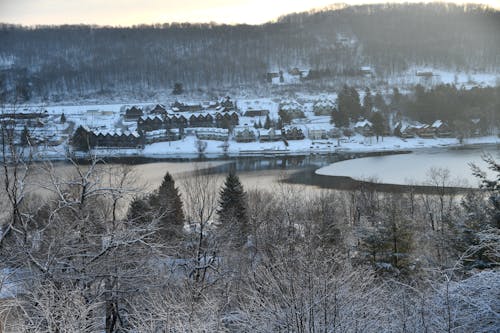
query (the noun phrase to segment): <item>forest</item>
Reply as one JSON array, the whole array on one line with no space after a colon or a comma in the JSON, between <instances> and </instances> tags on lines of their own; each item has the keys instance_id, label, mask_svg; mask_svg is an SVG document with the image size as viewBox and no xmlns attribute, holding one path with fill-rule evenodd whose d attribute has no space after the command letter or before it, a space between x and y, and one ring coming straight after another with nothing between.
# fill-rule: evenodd
<instances>
[{"instance_id":1,"label":"forest","mask_svg":"<svg viewBox=\"0 0 500 333\"><path fill-rule=\"evenodd\" d=\"M445 168L430 169L426 183L430 191L419 191L410 185L403 193L380 192L376 187L361 185L351 190L312 189L279 182L267 189L246 189L237 174L231 171L225 176L196 170L187 177L177 179L166 170L162 183L150 190L138 184L132 168L127 165L111 165L95 158L82 163L32 163L26 151L4 145L2 169L0 255L0 320L2 332L374 332L494 332L500 328L500 281L498 267L500 256L500 165L490 156L484 157L495 178L487 178L483 171L472 164L471 171L482 183L481 189L459 189Z\"/></svg>"},{"instance_id":2,"label":"forest","mask_svg":"<svg viewBox=\"0 0 500 333\"><path fill-rule=\"evenodd\" d=\"M7 92L3 99L15 93L16 89L25 89L27 99L54 101L65 97L86 96L108 96L118 92L132 94L136 92L172 91L175 82L180 82L189 90L265 85L267 72L297 67L313 70L307 82L313 81L319 76L330 81L358 75L359 66L371 65L380 79L415 66L433 66L454 71L491 71L500 67L500 12L484 6L440 4L386 4L357 6L288 15L266 24L256 26L244 25L196 24L179 23L118 27L74 25L29 27L4 24L0 25L0 89Z\"/></svg>"}]
</instances>

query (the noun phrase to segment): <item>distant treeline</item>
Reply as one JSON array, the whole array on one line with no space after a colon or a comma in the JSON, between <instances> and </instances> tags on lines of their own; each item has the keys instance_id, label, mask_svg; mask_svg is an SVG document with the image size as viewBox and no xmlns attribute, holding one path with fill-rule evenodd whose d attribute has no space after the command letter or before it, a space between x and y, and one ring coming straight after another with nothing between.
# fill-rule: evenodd
<instances>
[{"instance_id":1,"label":"distant treeline","mask_svg":"<svg viewBox=\"0 0 500 333\"><path fill-rule=\"evenodd\" d=\"M490 70L500 67L500 12L483 6L463 6L439 4L406 4L402 5L373 5L350 7L344 9L288 15L275 22L262 25L170 24L144 25L131 27L63 26L47 26L27 27L5 24L0 26L0 88L4 94L10 95L17 90L24 90L24 97L29 98L33 96L51 98L55 95L72 95L113 92L171 90L175 82L180 82L188 89L211 87L238 86L265 82L265 72L302 66L333 77L355 72L361 65L371 65L381 77L402 71L413 65L434 66L465 70Z\"/></svg>"}]
</instances>

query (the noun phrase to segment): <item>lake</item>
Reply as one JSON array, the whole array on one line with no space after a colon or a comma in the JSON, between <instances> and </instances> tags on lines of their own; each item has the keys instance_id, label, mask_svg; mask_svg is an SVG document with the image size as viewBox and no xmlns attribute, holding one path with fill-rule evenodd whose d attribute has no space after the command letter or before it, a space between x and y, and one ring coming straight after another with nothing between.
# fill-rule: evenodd
<instances>
[{"instance_id":1,"label":"lake","mask_svg":"<svg viewBox=\"0 0 500 333\"><path fill-rule=\"evenodd\" d=\"M374 181L386 184L407 185L424 184L430 179L430 170L438 168L449 170L448 186L471 187L478 187L478 180L472 175L469 163L474 162L491 176L492 172L487 169L486 164L481 158L484 153L489 153L498 161L500 157L500 151L497 146L490 146L480 149L438 149L420 150L407 154L366 157L340 161L318 169L315 174L322 176L348 177L360 181Z\"/></svg>"}]
</instances>

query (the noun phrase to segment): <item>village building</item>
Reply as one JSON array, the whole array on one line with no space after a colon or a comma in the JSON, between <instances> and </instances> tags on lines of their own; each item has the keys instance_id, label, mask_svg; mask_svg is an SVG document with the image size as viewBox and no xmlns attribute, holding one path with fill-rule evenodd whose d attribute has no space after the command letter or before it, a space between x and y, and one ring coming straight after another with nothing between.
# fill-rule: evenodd
<instances>
[{"instance_id":1,"label":"village building","mask_svg":"<svg viewBox=\"0 0 500 333\"><path fill-rule=\"evenodd\" d=\"M198 104L193 103L193 104L182 103L178 101L177 101L172 104L172 108L174 111L181 112L197 112L202 111L203 108L201 104L198 103Z\"/></svg>"},{"instance_id":2,"label":"village building","mask_svg":"<svg viewBox=\"0 0 500 333\"><path fill-rule=\"evenodd\" d=\"M229 129L229 128L237 126L239 123L239 117L236 111L229 111L231 112L226 112L222 113L220 112L216 113L215 118L217 127Z\"/></svg>"},{"instance_id":3,"label":"village building","mask_svg":"<svg viewBox=\"0 0 500 333\"><path fill-rule=\"evenodd\" d=\"M356 123L353 128L355 132L364 136L372 136L374 135L373 130L373 126L371 122L365 119Z\"/></svg>"},{"instance_id":4,"label":"village building","mask_svg":"<svg viewBox=\"0 0 500 333\"><path fill-rule=\"evenodd\" d=\"M149 144L157 142L174 141L180 140L181 139L181 135L179 129L157 129L159 130L150 131L146 132L143 134L145 143Z\"/></svg>"},{"instance_id":5,"label":"village building","mask_svg":"<svg viewBox=\"0 0 500 333\"><path fill-rule=\"evenodd\" d=\"M285 101L281 103L280 102L279 110L279 114L282 119L285 123L289 123L292 119L303 118L305 118L305 115L303 111L302 105L295 101Z\"/></svg>"},{"instance_id":6,"label":"village building","mask_svg":"<svg viewBox=\"0 0 500 333\"><path fill-rule=\"evenodd\" d=\"M146 132L147 131L153 131L158 130L164 128L164 122L162 117L158 115L150 115L146 116L141 116L137 121L137 130Z\"/></svg>"},{"instance_id":7,"label":"village building","mask_svg":"<svg viewBox=\"0 0 500 333\"><path fill-rule=\"evenodd\" d=\"M246 117L264 117L270 114L269 110L263 109L254 109L250 108L246 110L243 115Z\"/></svg>"},{"instance_id":8,"label":"village building","mask_svg":"<svg viewBox=\"0 0 500 333\"><path fill-rule=\"evenodd\" d=\"M323 99L325 100L319 100L313 103L313 111L316 116L329 116L335 108L335 104L334 102L327 99Z\"/></svg>"},{"instance_id":9,"label":"village building","mask_svg":"<svg viewBox=\"0 0 500 333\"><path fill-rule=\"evenodd\" d=\"M154 115L158 115L165 116L167 113L167 109L163 106L165 105L157 104L156 105L152 110L151 108L150 114Z\"/></svg>"},{"instance_id":10,"label":"village building","mask_svg":"<svg viewBox=\"0 0 500 333\"><path fill-rule=\"evenodd\" d=\"M135 106L134 106L130 108L128 108L125 112L124 119L127 121L137 121L140 117L144 115L142 110L139 108Z\"/></svg>"},{"instance_id":11,"label":"village building","mask_svg":"<svg viewBox=\"0 0 500 333\"><path fill-rule=\"evenodd\" d=\"M174 114L172 115L168 115L164 117L165 128L185 128L188 126L188 122L187 118L183 115Z\"/></svg>"},{"instance_id":12,"label":"village building","mask_svg":"<svg viewBox=\"0 0 500 333\"><path fill-rule=\"evenodd\" d=\"M211 127L213 126L214 118L210 113L198 113L196 114L192 114L189 118L189 126L192 127Z\"/></svg>"},{"instance_id":13,"label":"village building","mask_svg":"<svg viewBox=\"0 0 500 333\"><path fill-rule=\"evenodd\" d=\"M281 130L277 130L273 128L269 128L271 129L259 129L258 132L259 136L259 140L262 142L267 142L278 141L282 139L282 135Z\"/></svg>"},{"instance_id":14,"label":"village building","mask_svg":"<svg viewBox=\"0 0 500 333\"><path fill-rule=\"evenodd\" d=\"M442 138L448 138L453 136L453 134L449 126L444 122L440 120L436 120L431 126L435 132L435 136Z\"/></svg>"},{"instance_id":15,"label":"village building","mask_svg":"<svg viewBox=\"0 0 500 333\"><path fill-rule=\"evenodd\" d=\"M331 137L332 131L332 126L329 124L308 124L307 126L306 124L309 139L314 140L329 139L327 138Z\"/></svg>"},{"instance_id":16,"label":"village building","mask_svg":"<svg viewBox=\"0 0 500 333\"><path fill-rule=\"evenodd\" d=\"M94 131L85 126L79 126L74 133L72 140L73 147L82 148L106 147L123 148L136 148L142 146L143 142L142 136L138 133L134 131L122 131L118 130L108 131Z\"/></svg>"},{"instance_id":17,"label":"village building","mask_svg":"<svg viewBox=\"0 0 500 333\"><path fill-rule=\"evenodd\" d=\"M304 133L304 129L301 126L297 125L289 125L284 127L282 133L284 137L288 140L303 140L305 137Z\"/></svg>"},{"instance_id":18,"label":"village building","mask_svg":"<svg viewBox=\"0 0 500 333\"><path fill-rule=\"evenodd\" d=\"M256 140L256 136L254 128L252 128L248 126L239 126L241 127L236 127L233 131L235 141L240 142L251 142Z\"/></svg>"},{"instance_id":19,"label":"village building","mask_svg":"<svg viewBox=\"0 0 500 333\"><path fill-rule=\"evenodd\" d=\"M196 129L195 134L196 132L196 137L200 140L210 140L227 141L229 137L229 133L228 129L220 128L216 128L212 127L210 128L206 127L208 128Z\"/></svg>"}]
</instances>

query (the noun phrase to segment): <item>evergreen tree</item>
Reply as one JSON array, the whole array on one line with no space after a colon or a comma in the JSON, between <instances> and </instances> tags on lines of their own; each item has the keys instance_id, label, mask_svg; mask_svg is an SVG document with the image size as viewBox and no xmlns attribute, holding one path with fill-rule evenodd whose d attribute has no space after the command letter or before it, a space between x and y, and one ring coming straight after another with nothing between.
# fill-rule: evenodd
<instances>
[{"instance_id":1,"label":"evergreen tree","mask_svg":"<svg viewBox=\"0 0 500 333\"><path fill-rule=\"evenodd\" d=\"M181 234L184 223L184 218L183 205L179 191L179 189L175 186L175 182L169 172L167 172L164 177L162 183L157 192L150 197L149 202L152 207L158 209L161 224L160 229L160 234L165 237L168 238L176 234Z\"/></svg>"},{"instance_id":2,"label":"evergreen tree","mask_svg":"<svg viewBox=\"0 0 500 333\"><path fill-rule=\"evenodd\" d=\"M60 123L63 124L66 122L66 118L64 113L62 113L60 119Z\"/></svg>"},{"instance_id":3,"label":"evergreen tree","mask_svg":"<svg viewBox=\"0 0 500 333\"><path fill-rule=\"evenodd\" d=\"M373 98L370 89L367 87L365 90L365 95L363 101L363 109L364 115L365 117L369 117L372 111L373 107Z\"/></svg>"},{"instance_id":4,"label":"evergreen tree","mask_svg":"<svg viewBox=\"0 0 500 333\"><path fill-rule=\"evenodd\" d=\"M380 136L384 137L383 136L385 132L386 126L385 119L381 113L382 112L374 112L370 120L372 123L373 127L373 131L376 136L377 142L378 142Z\"/></svg>"},{"instance_id":5,"label":"evergreen tree","mask_svg":"<svg viewBox=\"0 0 500 333\"><path fill-rule=\"evenodd\" d=\"M178 82L174 84L174 88L173 89L172 94L177 95L179 95L183 93L184 91L182 83L180 83Z\"/></svg>"},{"instance_id":6,"label":"evergreen tree","mask_svg":"<svg viewBox=\"0 0 500 333\"><path fill-rule=\"evenodd\" d=\"M373 100L373 106L377 109L382 112L386 112L387 110L387 105L381 93L379 92L377 92Z\"/></svg>"},{"instance_id":7,"label":"evergreen tree","mask_svg":"<svg viewBox=\"0 0 500 333\"><path fill-rule=\"evenodd\" d=\"M135 197L130 204L129 209L127 215L128 220L134 223L144 223L149 222L152 217L151 208L146 199L139 197Z\"/></svg>"},{"instance_id":8,"label":"evergreen tree","mask_svg":"<svg viewBox=\"0 0 500 333\"><path fill-rule=\"evenodd\" d=\"M359 95L355 88L345 85L341 91L338 95L337 100L337 109L341 114L345 114L353 121L357 121L362 114L362 108L360 102Z\"/></svg>"},{"instance_id":9,"label":"evergreen tree","mask_svg":"<svg viewBox=\"0 0 500 333\"><path fill-rule=\"evenodd\" d=\"M238 176L232 171L230 171L220 192L219 207L217 212L219 216L219 220L222 229L228 233L230 237L234 240L235 244L240 246L244 244L249 231L248 229L248 225L246 194L240 181Z\"/></svg>"},{"instance_id":10,"label":"evergreen tree","mask_svg":"<svg viewBox=\"0 0 500 333\"><path fill-rule=\"evenodd\" d=\"M399 109L401 106L402 96L398 88L396 87L394 87L391 101L391 107L394 109Z\"/></svg>"},{"instance_id":11,"label":"evergreen tree","mask_svg":"<svg viewBox=\"0 0 500 333\"><path fill-rule=\"evenodd\" d=\"M334 108L331 114L331 123L336 124L334 125L338 128L347 127L349 124L349 116L345 111L341 111L336 108Z\"/></svg>"}]
</instances>

